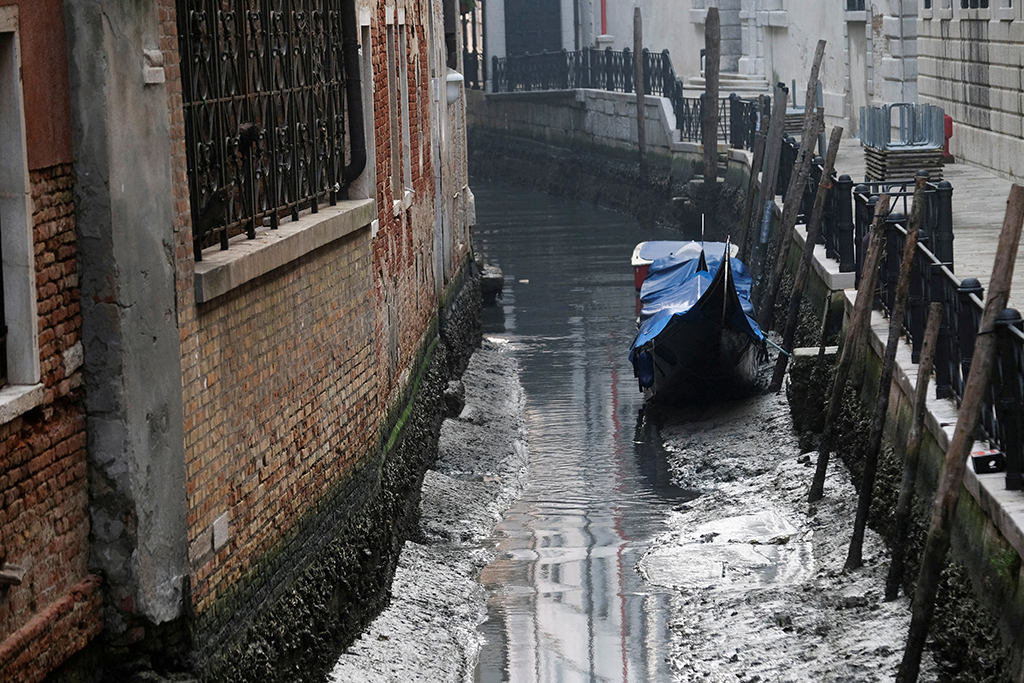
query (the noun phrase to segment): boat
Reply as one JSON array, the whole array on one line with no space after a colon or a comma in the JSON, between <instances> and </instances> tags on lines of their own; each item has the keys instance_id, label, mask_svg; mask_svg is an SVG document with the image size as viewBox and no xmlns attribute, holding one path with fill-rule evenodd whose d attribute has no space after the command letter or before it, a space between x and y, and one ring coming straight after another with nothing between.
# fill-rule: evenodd
<instances>
[{"instance_id":1,"label":"boat","mask_svg":"<svg viewBox=\"0 0 1024 683\"><path fill-rule=\"evenodd\" d=\"M747 268L735 255L735 248L728 242L684 242L658 241L639 243L633 253L632 263L638 292L638 330L629 354L640 389L651 399L661 402L682 402L714 396L726 397L741 395L755 386L758 369L767 356L765 336L755 320L750 295L752 280Z\"/></svg>"}]
</instances>

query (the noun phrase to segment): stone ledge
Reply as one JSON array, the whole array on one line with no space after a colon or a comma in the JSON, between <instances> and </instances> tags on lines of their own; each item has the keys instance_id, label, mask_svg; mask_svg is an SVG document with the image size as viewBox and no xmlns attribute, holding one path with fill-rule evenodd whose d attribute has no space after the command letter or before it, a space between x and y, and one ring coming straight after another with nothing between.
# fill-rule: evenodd
<instances>
[{"instance_id":1,"label":"stone ledge","mask_svg":"<svg viewBox=\"0 0 1024 683\"><path fill-rule=\"evenodd\" d=\"M204 260L195 264L195 295L197 303L208 302L244 284L291 262L329 243L361 229L369 229L376 215L375 202L369 199L340 201L336 206L322 207L317 214L305 213L297 221L283 223L277 230L259 229L253 241L241 235L232 239L228 251L213 247L204 251Z\"/></svg>"},{"instance_id":2,"label":"stone ledge","mask_svg":"<svg viewBox=\"0 0 1024 683\"><path fill-rule=\"evenodd\" d=\"M994 525L1020 556L1024 557L1024 494L1019 491L1008 491L1005 487L1005 473L977 474L969 465L965 470L963 487L972 496ZM958 414L956 405L952 399L936 399L933 383L929 388L929 396L926 402L925 426L943 453L947 452L955 430ZM901 339L897 352L894 382L902 394L912 403L917 383L917 364L912 363L910 345ZM877 357L883 358L887 338L889 321L878 310L871 313L871 332L867 339ZM847 318L851 315L857 290L848 289L844 292ZM975 442L970 450L974 451L989 447L987 443Z\"/></svg>"},{"instance_id":3,"label":"stone ledge","mask_svg":"<svg viewBox=\"0 0 1024 683\"><path fill-rule=\"evenodd\" d=\"M46 390L43 383L29 385L9 385L0 389L0 424L5 424L28 411L44 403L46 396Z\"/></svg>"}]
</instances>

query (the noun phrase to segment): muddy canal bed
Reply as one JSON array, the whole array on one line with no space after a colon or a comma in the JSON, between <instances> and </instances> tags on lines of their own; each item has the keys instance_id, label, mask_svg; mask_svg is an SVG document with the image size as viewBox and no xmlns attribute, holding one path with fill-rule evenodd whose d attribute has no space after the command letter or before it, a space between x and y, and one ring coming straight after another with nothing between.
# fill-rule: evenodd
<instances>
[{"instance_id":1,"label":"muddy canal bed","mask_svg":"<svg viewBox=\"0 0 1024 683\"><path fill-rule=\"evenodd\" d=\"M801 453L783 393L654 414L644 406L626 356L635 328L635 301L628 255L639 240L679 238L674 232L642 227L620 214L534 193L478 184L474 247L506 276L505 296L484 313L487 340L465 375L466 409L444 423L440 463L424 480L421 537L408 541L394 585L392 605L338 662L332 681L528 681L532 683L608 681L892 681L909 623L908 601L881 602L887 558L880 539L868 531L862 570L842 572L855 510L855 495L845 467L835 458L823 501L809 509L806 498L816 453ZM934 679L927 661L923 680Z\"/></svg>"},{"instance_id":2,"label":"muddy canal bed","mask_svg":"<svg viewBox=\"0 0 1024 683\"><path fill-rule=\"evenodd\" d=\"M671 512L671 531L656 539L637 567L648 582L673 587L671 641L665 645L675 681L892 681L899 663L909 623L909 603L906 597L889 603L882 601L889 554L880 538L869 529L864 544L864 567L851 573L843 571L856 508L856 496L847 469L839 463L830 468L824 499L812 507L805 502L817 453L800 453L784 395L765 395L667 416L662 432L674 477L684 484L702 490L701 497ZM920 680L934 680L933 665L926 660Z\"/></svg>"}]
</instances>

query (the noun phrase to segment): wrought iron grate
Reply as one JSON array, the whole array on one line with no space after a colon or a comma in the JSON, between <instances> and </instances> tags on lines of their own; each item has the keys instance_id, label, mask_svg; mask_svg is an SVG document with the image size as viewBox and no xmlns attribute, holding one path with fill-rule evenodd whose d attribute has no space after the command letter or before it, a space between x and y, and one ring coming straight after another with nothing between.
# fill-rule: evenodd
<instances>
[{"instance_id":1,"label":"wrought iron grate","mask_svg":"<svg viewBox=\"0 0 1024 683\"><path fill-rule=\"evenodd\" d=\"M257 225L276 228L280 217L291 216L294 220L308 206L314 213L321 202L335 203L340 190L345 151L345 84L342 43L341 0L177 0L188 164L188 175L196 261L201 260L201 248L218 243L226 250L229 237L245 232L253 239Z\"/></svg>"}]
</instances>

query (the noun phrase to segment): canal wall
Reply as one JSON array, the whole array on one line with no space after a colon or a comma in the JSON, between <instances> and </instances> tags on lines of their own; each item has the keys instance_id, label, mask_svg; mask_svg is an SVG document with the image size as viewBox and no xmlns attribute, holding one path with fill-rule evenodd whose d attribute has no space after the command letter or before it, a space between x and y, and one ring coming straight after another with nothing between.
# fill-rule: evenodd
<instances>
[{"instance_id":1,"label":"canal wall","mask_svg":"<svg viewBox=\"0 0 1024 683\"><path fill-rule=\"evenodd\" d=\"M977 628L987 622L995 626L1009 655L1013 681L1024 677L1024 584L1020 561L1024 554L1024 532L1008 512L1013 509L1014 492L1006 491L1004 473L977 474L968 465L952 531L951 560L962 567L981 609L971 616ZM929 522L943 462L957 423L957 407L951 400L934 398L934 386L929 391L915 496L919 554ZM911 362L911 348L902 342L898 352L886 424L885 443L894 455L888 464L880 468L878 499L882 505L889 500L894 504L898 493L904 453L911 422L917 366ZM878 389L889 323L880 312L873 312L864 379L858 391L864 408L873 407ZM904 582L904 591L912 591L916 582L919 557L912 552L908 558L908 569ZM852 312L855 290L846 290L844 299L848 317ZM947 626L937 620L934 629L940 631ZM986 444L976 443L973 451L987 448Z\"/></svg>"},{"instance_id":2,"label":"canal wall","mask_svg":"<svg viewBox=\"0 0 1024 683\"><path fill-rule=\"evenodd\" d=\"M526 186L561 196L567 196L629 213L644 221L656 221L680 228L688 238L699 236L701 184L693 181L703 176L702 145L681 141L670 102L665 98L648 95L645 99L646 176L642 178L637 149L636 94L584 89L506 93L466 92L470 172L475 177ZM751 153L719 145L720 208L733 218L724 222L722 231L738 223L736 195L747 186ZM712 239L724 239L724 234L707 235Z\"/></svg>"},{"instance_id":3,"label":"canal wall","mask_svg":"<svg viewBox=\"0 0 1024 683\"><path fill-rule=\"evenodd\" d=\"M1022 658L1024 607L1021 567L1024 535L1012 516L1014 493L1005 490L1003 473L978 475L968 466L955 515L950 556L939 591L929 641L937 664L946 672L958 672L961 680L1021 680L1024 670ZM893 540L892 516L898 498L907 439L912 419L913 393L918 380L908 344L899 344L869 524L891 544ZM928 400L902 588L906 596L914 591L941 470L957 419L957 408L950 400L936 399L932 385ZM843 412L837 423L837 454L848 467L858 487L879 384L889 323L880 312L873 312L863 368L847 386ZM794 419L804 450L815 448L811 433L821 431L834 370L835 352L819 361L816 348L796 353L790 368L788 395ZM849 320L856 293L850 288L840 298ZM977 443L974 450L986 447Z\"/></svg>"}]
</instances>

